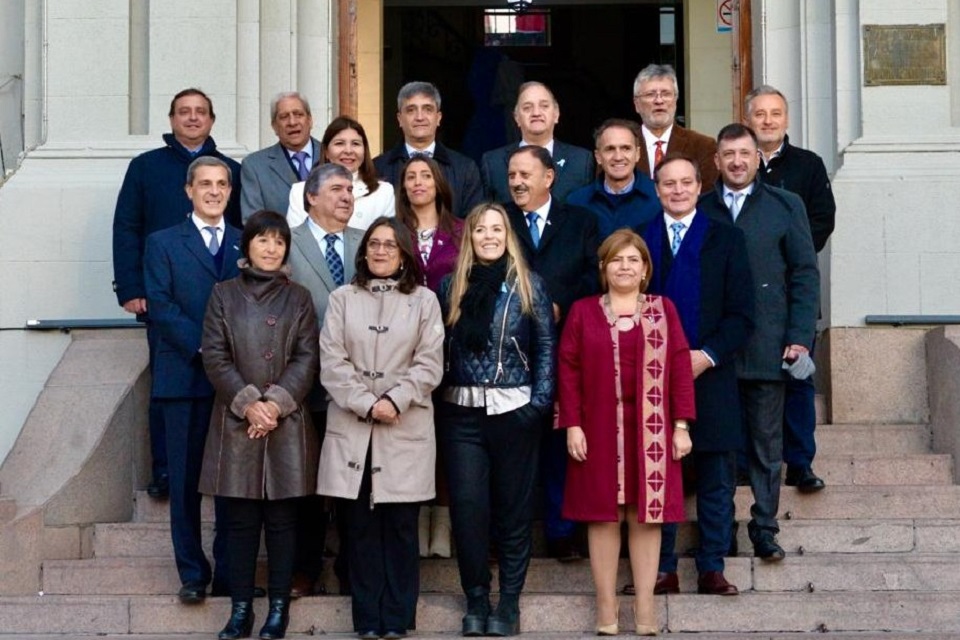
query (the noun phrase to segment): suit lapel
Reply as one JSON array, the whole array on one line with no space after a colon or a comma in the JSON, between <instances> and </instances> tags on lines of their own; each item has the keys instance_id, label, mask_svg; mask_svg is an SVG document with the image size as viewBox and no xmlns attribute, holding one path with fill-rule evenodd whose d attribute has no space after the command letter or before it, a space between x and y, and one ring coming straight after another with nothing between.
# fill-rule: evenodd
<instances>
[{"instance_id":1,"label":"suit lapel","mask_svg":"<svg viewBox=\"0 0 960 640\"><path fill-rule=\"evenodd\" d=\"M528 225L524 215L517 205L510 203L506 207L512 228L523 244L527 252L535 253L538 249L534 248Z\"/></svg>"},{"instance_id":2,"label":"suit lapel","mask_svg":"<svg viewBox=\"0 0 960 640\"><path fill-rule=\"evenodd\" d=\"M212 277L216 279L218 274L216 272L214 260L209 251L208 247L204 244L202 235L193 223L192 219L188 219L181 227L181 234L186 248Z\"/></svg>"},{"instance_id":3,"label":"suit lapel","mask_svg":"<svg viewBox=\"0 0 960 640\"><path fill-rule=\"evenodd\" d=\"M330 272L324 255L308 226L309 222L304 222L293 231L293 243L305 256L308 263L328 289L332 292L337 286Z\"/></svg>"},{"instance_id":4,"label":"suit lapel","mask_svg":"<svg viewBox=\"0 0 960 640\"><path fill-rule=\"evenodd\" d=\"M551 203L546 222L539 244L538 251L543 251L547 244L561 231L561 228L565 223L569 215L564 206L558 204L556 199L552 198Z\"/></svg>"},{"instance_id":5,"label":"suit lapel","mask_svg":"<svg viewBox=\"0 0 960 640\"><path fill-rule=\"evenodd\" d=\"M295 172L293 165L280 143L276 143L270 150L268 167L275 173L286 183L290 185L299 180L299 176Z\"/></svg>"},{"instance_id":6,"label":"suit lapel","mask_svg":"<svg viewBox=\"0 0 960 640\"><path fill-rule=\"evenodd\" d=\"M356 255L363 237L364 233L348 227L344 231L344 283L350 283L354 277L356 271L355 267Z\"/></svg>"},{"instance_id":7,"label":"suit lapel","mask_svg":"<svg viewBox=\"0 0 960 640\"><path fill-rule=\"evenodd\" d=\"M225 246L223 248L224 253L220 276L219 280L225 280L227 275L237 272L237 262L241 256L240 245L240 234L233 227L228 224L225 228L224 237Z\"/></svg>"}]
</instances>

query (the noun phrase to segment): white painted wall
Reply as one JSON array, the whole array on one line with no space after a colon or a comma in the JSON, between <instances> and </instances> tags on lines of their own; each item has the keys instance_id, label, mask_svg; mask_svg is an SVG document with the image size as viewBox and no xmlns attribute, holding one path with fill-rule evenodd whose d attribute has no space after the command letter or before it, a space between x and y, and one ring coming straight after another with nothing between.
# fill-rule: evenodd
<instances>
[{"instance_id":1,"label":"white painted wall","mask_svg":"<svg viewBox=\"0 0 960 640\"><path fill-rule=\"evenodd\" d=\"M714 138L719 130L732 120L732 62L731 32L718 33L716 27L715 2L689 1L684 4L686 55L686 81L681 90L687 94L688 127Z\"/></svg>"},{"instance_id":2,"label":"white painted wall","mask_svg":"<svg viewBox=\"0 0 960 640\"><path fill-rule=\"evenodd\" d=\"M145 37L131 47L131 0L47 0L41 3L18 0L0 0L0 75L7 69L24 69L27 145L37 144L13 177L0 188L0 221L7 234L0 246L0 269L7 276L0 281L0 461L5 458L39 392L70 340L66 335L29 333L21 330L28 319L97 318L127 317L117 304L112 289L112 220L117 192L131 157L161 144L161 135L169 130L168 111L171 97L183 87L198 86L211 95L217 117L213 135L222 151L237 158L275 141L269 122L268 104L274 92L292 90L326 91L321 95L309 94L320 133L325 128L336 97L328 75L334 56L331 37L333 0L243 0L167 0L150 2ZM130 135L132 125L145 107L148 135ZM0 128L3 121L0 89Z\"/></svg>"}]
</instances>

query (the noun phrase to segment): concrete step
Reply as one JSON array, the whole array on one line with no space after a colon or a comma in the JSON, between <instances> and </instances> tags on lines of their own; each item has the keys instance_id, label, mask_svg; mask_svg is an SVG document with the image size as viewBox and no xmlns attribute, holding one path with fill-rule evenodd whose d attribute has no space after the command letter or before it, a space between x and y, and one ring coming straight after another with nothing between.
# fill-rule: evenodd
<instances>
[{"instance_id":1,"label":"concrete step","mask_svg":"<svg viewBox=\"0 0 960 640\"><path fill-rule=\"evenodd\" d=\"M960 486L956 485L930 487L920 486L848 486L836 485L814 494L802 494L790 487L783 487L780 496L779 520L790 520L904 518L927 519L960 519ZM749 487L738 487L735 500L737 517L741 519L748 517L753 498ZM695 507L692 498L686 502L688 520L695 517Z\"/></svg>"},{"instance_id":2,"label":"concrete step","mask_svg":"<svg viewBox=\"0 0 960 640\"><path fill-rule=\"evenodd\" d=\"M953 459L951 455L942 454L870 455L832 454L816 455L814 466L815 470L828 486L845 485L949 485L953 483Z\"/></svg>"},{"instance_id":3,"label":"concrete step","mask_svg":"<svg viewBox=\"0 0 960 640\"><path fill-rule=\"evenodd\" d=\"M662 633L660 638L682 640L810 640L814 633L816 640L960 640L960 633L891 632L827 632L745 633L692 633L688 632L676 633ZM136 635L98 634L96 640L210 640L211 634L151 634ZM524 631L522 637L526 640L561 640L597 638L593 630L581 632L570 631L557 633ZM89 634L64 633L54 634L30 635L28 640L91 640ZM417 631L414 637L429 640L462 640L460 632L427 632ZM356 633L348 632L324 634L324 638L330 640L355 640ZM308 634L293 633L286 636L292 640L308 640L315 636ZM0 639L12 638L21 639L23 634L7 634L0 631ZM621 633L629 636L628 629L622 627Z\"/></svg>"},{"instance_id":4,"label":"concrete step","mask_svg":"<svg viewBox=\"0 0 960 640\"><path fill-rule=\"evenodd\" d=\"M157 500L149 497L145 491L136 491L134 495L134 511L133 520L137 522L169 522L169 500ZM201 509L201 518L203 522L214 522L214 502L212 497L204 496Z\"/></svg>"},{"instance_id":5,"label":"concrete step","mask_svg":"<svg viewBox=\"0 0 960 640\"><path fill-rule=\"evenodd\" d=\"M5 497L0 497L0 524L13 520L17 512L17 504L15 498Z\"/></svg>"},{"instance_id":6,"label":"concrete step","mask_svg":"<svg viewBox=\"0 0 960 640\"><path fill-rule=\"evenodd\" d=\"M776 564L766 563L746 555L727 559L725 572L728 579L742 590L773 592L796 591L960 591L960 555L908 553L869 554L790 554L783 563ZM180 586L173 560L157 558L108 558L83 560L53 560L45 562L43 568L43 590L46 595L153 595L174 594ZM550 559L534 559L531 564L524 592L532 594L588 594L593 592L589 562L560 563ZM421 589L423 593L457 594L460 590L459 575L455 561L434 559L421 562ZM697 574L692 558L681 558L679 573L686 592L695 592ZM337 593L336 582L328 566L323 579L329 593ZM628 562L622 559L620 569L621 583L629 582L631 578ZM265 584L265 561L259 563L260 584Z\"/></svg>"},{"instance_id":7,"label":"concrete step","mask_svg":"<svg viewBox=\"0 0 960 640\"><path fill-rule=\"evenodd\" d=\"M886 632L925 631L941 639L960 632L960 617L957 613L958 592L919 592L745 593L735 598L689 595L657 597L660 624L671 632L756 633L833 631ZM136 596L30 596L0 598L0 629L9 634L71 633L76 634L176 634L216 633L228 617L229 599L216 597L199 606L184 606L173 596L140 597ZM594 621L593 595L526 595L521 599L522 631L578 635L591 632ZM349 597L331 596L296 600L291 607L290 634L348 633L352 628ZM459 595L423 594L418 602L418 634L458 631L465 601ZM628 631L633 625L631 599L622 598L620 626ZM262 598L254 604L258 620L263 620L266 604Z\"/></svg>"},{"instance_id":8,"label":"concrete step","mask_svg":"<svg viewBox=\"0 0 960 640\"><path fill-rule=\"evenodd\" d=\"M960 553L960 520L896 519L876 520L824 519L820 520L784 520L780 522L781 531L778 537L780 544L790 553ZM158 558L172 560L173 556L168 523L109 523L94 525L94 556L99 559L114 558ZM697 546L698 538L695 521L680 524L677 548L680 553ZM739 547L748 553L750 546L745 521L741 521L738 537ZM213 531L212 524L205 524L203 543L209 556L211 550ZM336 547L333 527L328 532L328 546ZM423 561L427 567L432 561Z\"/></svg>"},{"instance_id":9,"label":"concrete step","mask_svg":"<svg viewBox=\"0 0 960 640\"><path fill-rule=\"evenodd\" d=\"M929 453L932 440L932 432L927 424L825 424L817 426L815 436L817 444L818 454L831 455L847 454L852 455L881 454L912 454Z\"/></svg>"}]
</instances>

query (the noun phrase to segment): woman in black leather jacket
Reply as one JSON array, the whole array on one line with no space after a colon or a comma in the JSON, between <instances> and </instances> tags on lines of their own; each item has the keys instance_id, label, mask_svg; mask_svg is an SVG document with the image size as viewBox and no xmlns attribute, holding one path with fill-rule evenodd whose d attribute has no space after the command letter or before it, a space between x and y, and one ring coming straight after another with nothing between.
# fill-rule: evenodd
<instances>
[{"instance_id":1,"label":"woman in black leather jacket","mask_svg":"<svg viewBox=\"0 0 960 640\"><path fill-rule=\"evenodd\" d=\"M519 600L531 554L531 518L542 418L553 407L555 332L550 300L544 282L527 267L504 209L498 204L481 204L466 217L460 254L454 272L442 282L439 294L446 327L446 371L438 434L446 462L451 498L451 514L462 587L468 599L462 630L465 636L508 636L520 632ZM491 613L489 559L491 522L499 561L500 597L496 611Z\"/></svg>"}]
</instances>

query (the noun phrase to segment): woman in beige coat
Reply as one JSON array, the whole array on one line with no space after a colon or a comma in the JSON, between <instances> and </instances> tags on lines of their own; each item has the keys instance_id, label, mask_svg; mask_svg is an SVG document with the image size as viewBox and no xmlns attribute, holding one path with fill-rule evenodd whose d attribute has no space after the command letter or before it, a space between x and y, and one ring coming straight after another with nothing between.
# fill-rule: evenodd
<instances>
[{"instance_id":1,"label":"woman in beige coat","mask_svg":"<svg viewBox=\"0 0 960 640\"><path fill-rule=\"evenodd\" d=\"M318 477L318 493L351 500L346 519L350 543L348 552L354 628L363 638L401 638L413 626L419 587L417 519L420 503L435 497L434 471L436 451L431 394L442 378L442 345L444 332L439 305L433 291L418 285L421 277L409 232L395 219L380 217L371 224L357 253L354 282L331 293L320 338L321 358L321 383L331 397Z\"/></svg>"}]
</instances>

